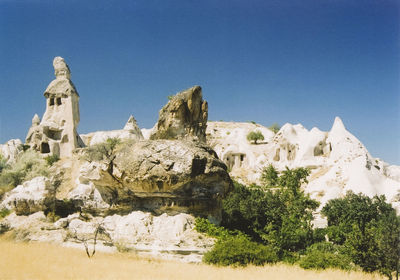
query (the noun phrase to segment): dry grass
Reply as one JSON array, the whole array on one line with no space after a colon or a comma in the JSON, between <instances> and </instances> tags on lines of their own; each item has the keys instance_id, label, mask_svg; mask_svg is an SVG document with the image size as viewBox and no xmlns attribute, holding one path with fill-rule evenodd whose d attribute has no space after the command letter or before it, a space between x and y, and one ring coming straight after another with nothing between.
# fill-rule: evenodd
<instances>
[{"instance_id":1,"label":"dry grass","mask_svg":"<svg viewBox=\"0 0 400 280\"><path fill-rule=\"evenodd\" d=\"M142 279L169 279L173 280L186 279L247 279L294 279L298 280L309 279L341 280L346 279L372 280L383 279L379 276L357 272L345 273L347 272L329 270L321 272L307 271L295 266L279 265L260 267L232 268L208 266L203 264L185 264L174 262L145 259L128 254L109 254L98 252L92 259L88 259L84 251L70 248L64 248L48 244L34 243L16 243L2 240L0 244L0 279L133 279L137 280Z\"/></svg>"}]
</instances>

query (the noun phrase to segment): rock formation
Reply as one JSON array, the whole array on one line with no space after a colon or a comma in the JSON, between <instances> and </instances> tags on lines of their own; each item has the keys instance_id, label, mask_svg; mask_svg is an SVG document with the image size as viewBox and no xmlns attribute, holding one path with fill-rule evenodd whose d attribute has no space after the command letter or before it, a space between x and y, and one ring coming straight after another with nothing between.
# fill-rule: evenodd
<instances>
[{"instance_id":1,"label":"rock formation","mask_svg":"<svg viewBox=\"0 0 400 280\"><path fill-rule=\"evenodd\" d=\"M19 153L23 151L22 143L21 140L17 139L11 139L4 144L0 144L0 155L5 159L8 164L10 164L14 163Z\"/></svg>"},{"instance_id":2,"label":"rock formation","mask_svg":"<svg viewBox=\"0 0 400 280\"><path fill-rule=\"evenodd\" d=\"M281 171L286 168L307 167L312 170L306 190L315 198L321 202L321 208L330 199L336 198L345 194L348 189L357 193L361 192L369 196L385 194L389 201L400 211L400 167L391 166L379 159L373 158L359 140L347 131L341 119L337 117L330 131L326 132L313 128L309 131L300 124L286 124L275 134L267 128L257 124L247 123L209 122L207 129L207 139L208 143L228 166L230 170L230 175L247 184L258 183L262 168L271 164ZM257 145L251 144L246 138L247 134L257 129L264 135L264 142Z\"/></svg>"},{"instance_id":3,"label":"rock formation","mask_svg":"<svg viewBox=\"0 0 400 280\"><path fill-rule=\"evenodd\" d=\"M93 217L89 220L78 213L71 214L54 222L50 221L42 211L27 216L20 216L13 213L0 221L0 234L5 231L12 231L17 241L51 242L65 246L83 248L80 240L87 240L91 249L93 245L94 233L98 227L102 230L97 236L96 251L114 252L119 251L124 252L133 251L140 256L153 257L177 260L187 262L201 262L203 254L213 246L214 240L199 233L194 229L195 221L193 217L187 214L179 214L171 216L166 214L156 216L138 210L127 215L113 215L105 217Z\"/></svg>"},{"instance_id":4,"label":"rock formation","mask_svg":"<svg viewBox=\"0 0 400 280\"><path fill-rule=\"evenodd\" d=\"M25 182L21 185L18 186L6 194L3 200L0 204L0 209L6 208L11 210L12 208L17 215L28 215L36 212L45 210L48 205L45 205L50 202L51 198L51 194L54 189L49 179L45 177L37 177L29 181Z\"/></svg>"},{"instance_id":5,"label":"rock formation","mask_svg":"<svg viewBox=\"0 0 400 280\"><path fill-rule=\"evenodd\" d=\"M79 123L79 96L77 91L70 78L70 69L62 57L55 57L53 63L56 79L50 83L44 93L46 100L46 110L41 122L36 114L32 120L32 127L30 128L26 138L26 144L39 151L44 154L50 154L57 155L61 157L71 157L73 149L84 146L77 132L77 127Z\"/></svg>"},{"instance_id":6,"label":"rock formation","mask_svg":"<svg viewBox=\"0 0 400 280\"><path fill-rule=\"evenodd\" d=\"M185 138L194 139L205 142L206 138L205 130L206 130L208 115L208 105L206 101L202 99L202 91L200 86L194 86L173 96L171 100L159 111L159 119L149 139L183 139Z\"/></svg>"},{"instance_id":7,"label":"rock formation","mask_svg":"<svg viewBox=\"0 0 400 280\"><path fill-rule=\"evenodd\" d=\"M141 131L134 117L131 115L128 120L123 129L117 130L104 131L100 131L79 135L86 146L89 146L103 142L110 138L117 138L121 140L131 140L136 141L144 139Z\"/></svg>"},{"instance_id":8,"label":"rock formation","mask_svg":"<svg viewBox=\"0 0 400 280\"><path fill-rule=\"evenodd\" d=\"M183 212L212 218L216 221L220 220L220 204L221 200L231 188L232 184L225 165L217 156L214 151L204 144L190 141L174 140L145 140L134 143L130 142L121 144L117 148L118 152L112 155L112 164L109 160L91 161L82 161L78 172L72 174L67 171L63 173L59 167L58 172L62 173L61 180L73 180L75 187L71 189L71 182L60 186L57 190L57 196L59 200L67 199L72 200L84 211L100 215L107 215L111 213L128 213L135 210L146 210L157 214L166 213L174 214Z\"/></svg>"}]
</instances>

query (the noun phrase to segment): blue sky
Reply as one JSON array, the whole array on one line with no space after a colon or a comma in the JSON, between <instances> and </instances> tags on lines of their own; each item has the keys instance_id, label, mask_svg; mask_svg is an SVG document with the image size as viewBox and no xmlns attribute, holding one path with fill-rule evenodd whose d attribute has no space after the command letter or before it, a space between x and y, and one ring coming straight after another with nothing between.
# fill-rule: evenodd
<instances>
[{"instance_id":1,"label":"blue sky","mask_svg":"<svg viewBox=\"0 0 400 280\"><path fill-rule=\"evenodd\" d=\"M53 78L52 59L56 56L63 56L72 70L72 79L80 95L81 122L78 129L80 133L121 128L132 113L141 127L151 128L158 119L158 112L167 101L167 96L197 84L203 86L203 96L209 103L209 120L254 121L267 126L273 123L302 123L308 130L315 126L323 130L329 130L336 116L340 116L349 131L359 138L373 155L393 164L400 164L400 2L380 0L256 1L235 0L171 1L164 0L116 1L78 1L0 0L0 87L1 99L0 122L0 143L12 138L25 138L34 114L43 115L45 108L44 90Z\"/></svg>"}]
</instances>

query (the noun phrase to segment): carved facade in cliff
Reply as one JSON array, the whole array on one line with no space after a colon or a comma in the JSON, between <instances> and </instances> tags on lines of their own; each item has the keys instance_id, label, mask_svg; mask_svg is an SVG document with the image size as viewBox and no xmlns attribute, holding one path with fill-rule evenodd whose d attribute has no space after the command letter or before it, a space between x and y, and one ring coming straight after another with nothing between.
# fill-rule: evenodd
<instances>
[{"instance_id":1,"label":"carved facade in cliff","mask_svg":"<svg viewBox=\"0 0 400 280\"><path fill-rule=\"evenodd\" d=\"M77 128L80 119L79 108L79 95L74 85L70 79L70 69L62 57L55 57L53 63L56 79L50 83L44 93L46 100L46 110L41 121L36 114L32 121L32 126L29 130L25 143L44 154L48 154L57 155L61 157L71 157L73 149L85 146L77 133Z\"/></svg>"}]
</instances>

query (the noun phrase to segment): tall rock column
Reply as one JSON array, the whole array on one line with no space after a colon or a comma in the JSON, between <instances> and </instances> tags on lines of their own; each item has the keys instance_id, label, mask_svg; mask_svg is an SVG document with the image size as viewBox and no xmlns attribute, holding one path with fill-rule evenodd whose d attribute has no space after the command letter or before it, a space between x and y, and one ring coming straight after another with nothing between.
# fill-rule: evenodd
<instances>
[{"instance_id":1,"label":"tall rock column","mask_svg":"<svg viewBox=\"0 0 400 280\"><path fill-rule=\"evenodd\" d=\"M202 90L200 86L195 86L175 95L159 112L159 119L154 131L150 137L150 139L182 139L186 138L198 140L202 142L206 142L206 130L208 115L208 104L202 97Z\"/></svg>"},{"instance_id":2,"label":"tall rock column","mask_svg":"<svg viewBox=\"0 0 400 280\"><path fill-rule=\"evenodd\" d=\"M46 110L39 125L35 122L35 128L32 127L28 133L26 140L27 144L45 154L50 154L57 155L61 157L70 157L74 149L84 145L77 132L77 128L80 119L79 108L79 95L74 85L70 79L71 74L68 66L62 57L55 57L53 63L56 79L50 83L44 93L46 100ZM32 133L37 134L32 136Z\"/></svg>"}]
</instances>

